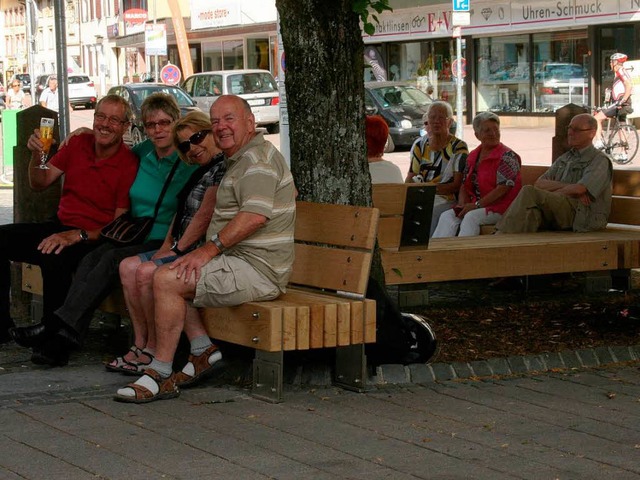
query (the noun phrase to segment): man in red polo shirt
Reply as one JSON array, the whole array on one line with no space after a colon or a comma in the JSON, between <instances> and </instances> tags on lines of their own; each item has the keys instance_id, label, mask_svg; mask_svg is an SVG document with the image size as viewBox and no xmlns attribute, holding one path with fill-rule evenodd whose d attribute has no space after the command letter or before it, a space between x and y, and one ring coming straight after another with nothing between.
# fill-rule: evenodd
<instances>
[{"instance_id":1,"label":"man in red polo shirt","mask_svg":"<svg viewBox=\"0 0 640 480\"><path fill-rule=\"evenodd\" d=\"M72 275L81 259L96 246L101 228L129 208L129 189L134 180L138 165L137 157L123 144L122 137L130 122L131 110L127 101L116 95L107 95L98 102L94 116L93 132L73 136L52 158L48 164L49 169L38 168L42 144L38 130L31 136L27 145L32 154L29 166L29 178L32 189L39 191L47 188L64 174L64 181L56 218L42 223L21 223L0 226L0 343L10 340L14 323L10 316L10 274L9 261L26 262L39 265L42 270L43 282L43 324L64 301L70 284Z\"/></svg>"}]
</instances>

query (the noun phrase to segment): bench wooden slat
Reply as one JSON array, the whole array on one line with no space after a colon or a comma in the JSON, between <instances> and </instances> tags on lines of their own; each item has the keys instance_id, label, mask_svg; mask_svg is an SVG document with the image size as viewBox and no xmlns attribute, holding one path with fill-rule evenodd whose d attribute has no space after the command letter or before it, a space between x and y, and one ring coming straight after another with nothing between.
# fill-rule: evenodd
<instances>
[{"instance_id":1,"label":"bench wooden slat","mask_svg":"<svg viewBox=\"0 0 640 480\"><path fill-rule=\"evenodd\" d=\"M526 275L604 270L616 268L618 261L617 241L603 241L601 242L582 242L569 249L567 243L529 244L521 244L486 246L481 245L452 249L433 249L382 253L387 282L391 284L404 284ZM457 265L454 270L450 265Z\"/></svg>"},{"instance_id":2,"label":"bench wooden slat","mask_svg":"<svg viewBox=\"0 0 640 480\"><path fill-rule=\"evenodd\" d=\"M294 264L293 272L290 279L291 285L300 285L356 293L363 292L366 288L372 256L369 252L338 249L329 249L313 245L296 244L295 249L296 258Z\"/></svg>"},{"instance_id":3,"label":"bench wooden slat","mask_svg":"<svg viewBox=\"0 0 640 480\"><path fill-rule=\"evenodd\" d=\"M403 217L399 216L395 216L391 217L384 217L379 220L378 243L381 248L393 248L397 250L399 247L399 240L401 236L403 223Z\"/></svg>"},{"instance_id":4,"label":"bench wooden slat","mask_svg":"<svg viewBox=\"0 0 640 480\"><path fill-rule=\"evenodd\" d=\"M613 175L613 194L619 196L640 197L640 171L634 170L614 170Z\"/></svg>"},{"instance_id":5,"label":"bench wooden slat","mask_svg":"<svg viewBox=\"0 0 640 480\"><path fill-rule=\"evenodd\" d=\"M612 207L609 219L610 224L611 223L633 225L640 225L640 197L613 196L612 201Z\"/></svg>"},{"instance_id":6,"label":"bench wooden slat","mask_svg":"<svg viewBox=\"0 0 640 480\"><path fill-rule=\"evenodd\" d=\"M244 304L236 307L224 307L212 309L206 308L201 310L203 321L210 337L248 347L271 352L280 351L283 347L283 337L282 324L283 308L272 305L265 305L257 302Z\"/></svg>"},{"instance_id":7,"label":"bench wooden slat","mask_svg":"<svg viewBox=\"0 0 640 480\"><path fill-rule=\"evenodd\" d=\"M406 184L402 184L402 188L399 184L376 184L372 192L373 205L380 210L380 216L383 217L398 215L396 216L402 216L405 208L406 194Z\"/></svg>"},{"instance_id":8,"label":"bench wooden slat","mask_svg":"<svg viewBox=\"0 0 640 480\"><path fill-rule=\"evenodd\" d=\"M375 243L377 231L377 220L372 222L370 217L366 212L371 210L365 207L323 204L307 202L297 202L297 210L295 230L295 241L300 242L308 242L340 246L357 249L372 249Z\"/></svg>"}]
</instances>

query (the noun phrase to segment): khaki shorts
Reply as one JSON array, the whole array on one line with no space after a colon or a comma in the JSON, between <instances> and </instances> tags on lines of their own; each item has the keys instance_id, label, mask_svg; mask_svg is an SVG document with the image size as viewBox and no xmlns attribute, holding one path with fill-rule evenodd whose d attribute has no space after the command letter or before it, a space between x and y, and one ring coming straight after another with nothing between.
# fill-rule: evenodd
<instances>
[{"instance_id":1,"label":"khaki shorts","mask_svg":"<svg viewBox=\"0 0 640 480\"><path fill-rule=\"evenodd\" d=\"M245 261L237 257L225 255L218 255L202 268L201 277L197 284L195 296L192 304L196 307L218 307L239 305L251 301L262 301L275 299L281 293L279 288Z\"/></svg>"}]
</instances>

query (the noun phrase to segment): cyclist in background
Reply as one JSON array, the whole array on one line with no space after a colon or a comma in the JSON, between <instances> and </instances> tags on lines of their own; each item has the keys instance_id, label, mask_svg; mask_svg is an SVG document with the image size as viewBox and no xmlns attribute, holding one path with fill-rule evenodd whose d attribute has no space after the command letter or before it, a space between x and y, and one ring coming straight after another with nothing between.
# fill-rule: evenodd
<instances>
[{"instance_id":1,"label":"cyclist in background","mask_svg":"<svg viewBox=\"0 0 640 480\"><path fill-rule=\"evenodd\" d=\"M596 134L596 148L602 148L602 121L606 118L612 118L618 115L626 115L632 113L631 102L632 85L630 75L622 65L628 60L628 55L621 53L614 53L610 58L610 66L615 76L612 89L612 104L608 107L603 109L595 114L595 117L598 122L598 126Z\"/></svg>"}]
</instances>

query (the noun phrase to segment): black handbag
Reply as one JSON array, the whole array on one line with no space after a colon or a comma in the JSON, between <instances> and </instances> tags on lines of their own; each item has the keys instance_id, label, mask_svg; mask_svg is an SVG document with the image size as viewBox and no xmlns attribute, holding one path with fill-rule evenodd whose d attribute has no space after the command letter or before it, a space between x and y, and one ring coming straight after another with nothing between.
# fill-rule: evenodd
<instances>
[{"instance_id":1,"label":"black handbag","mask_svg":"<svg viewBox=\"0 0 640 480\"><path fill-rule=\"evenodd\" d=\"M153 216L133 217L129 210L102 228L100 235L102 238L118 246L122 246L133 245L143 243L151 230L158 214L161 203L180 161L177 159L164 185L156 204Z\"/></svg>"}]
</instances>

